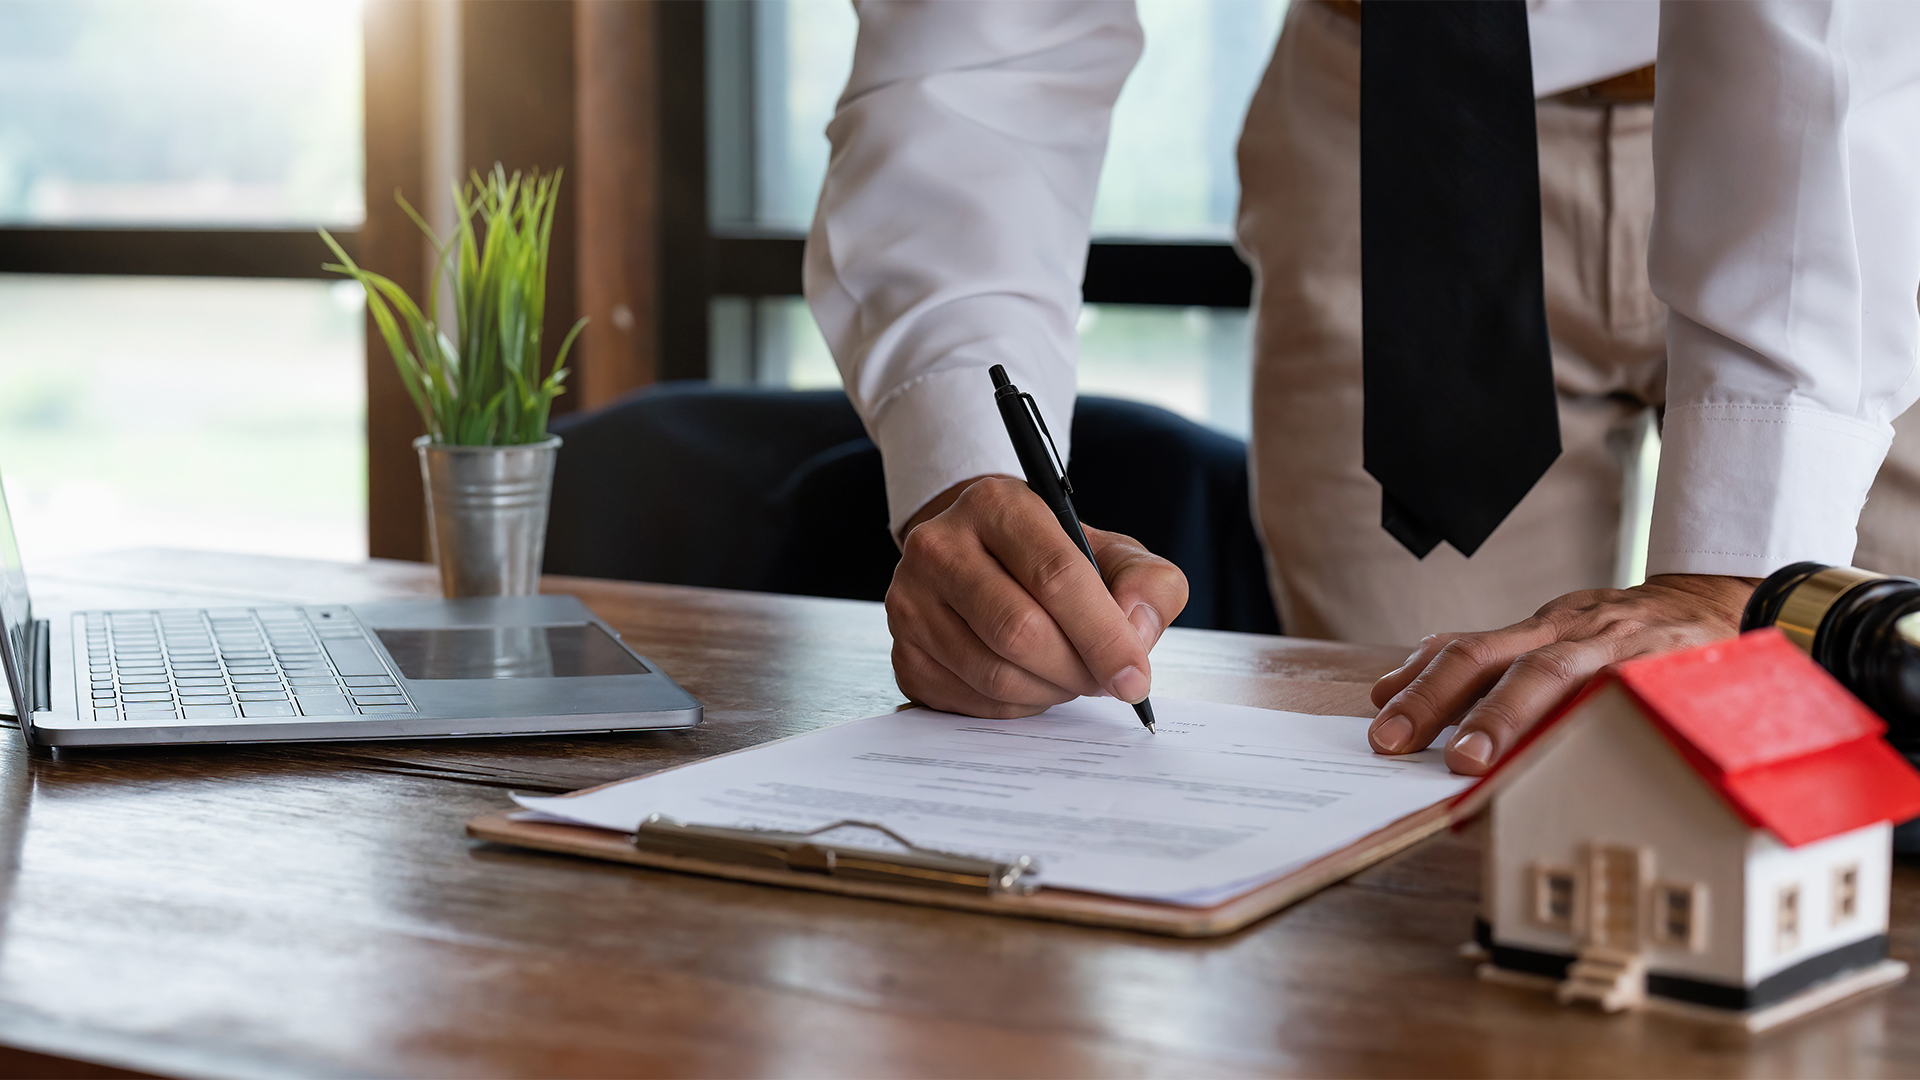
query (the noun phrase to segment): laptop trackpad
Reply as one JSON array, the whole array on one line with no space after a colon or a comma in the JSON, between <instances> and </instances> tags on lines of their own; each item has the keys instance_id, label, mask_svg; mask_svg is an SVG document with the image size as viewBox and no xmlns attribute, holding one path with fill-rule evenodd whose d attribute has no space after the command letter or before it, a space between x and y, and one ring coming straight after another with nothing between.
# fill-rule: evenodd
<instances>
[{"instance_id":1,"label":"laptop trackpad","mask_svg":"<svg viewBox=\"0 0 1920 1080\"><path fill-rule=\"evenodd\" d=\"M595 624L545 626L430 628L374 628L376 634L407 680L536 679L644 675L650 670Z\"/></svg>"}]
</instances>

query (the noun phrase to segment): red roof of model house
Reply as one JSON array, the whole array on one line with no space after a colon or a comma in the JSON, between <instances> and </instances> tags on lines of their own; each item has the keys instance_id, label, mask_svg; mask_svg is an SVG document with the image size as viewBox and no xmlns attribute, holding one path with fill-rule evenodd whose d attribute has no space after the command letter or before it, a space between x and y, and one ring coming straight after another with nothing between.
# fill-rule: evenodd
<instances>
[{"instance_id":1,"label":"red roof of model house","mask_svg":"<svg viewBox=\"0 0 1920 1080\"><path fill-rule=\"evenodd\" d=\"M1543 744L1541 740L1605 687L1618 684L1695 772L1743 819L1793 848L1883 821L1899 822L1920 815L1920 775L1881 738L1885 724L1826 671L1770 627L1725 642L1620 664L1600 672L1574 699L1536 727L1481 781L1457 798L1461 817L1478 812L1499 786L1499 779Z\"/></svg>"}]
</instances>

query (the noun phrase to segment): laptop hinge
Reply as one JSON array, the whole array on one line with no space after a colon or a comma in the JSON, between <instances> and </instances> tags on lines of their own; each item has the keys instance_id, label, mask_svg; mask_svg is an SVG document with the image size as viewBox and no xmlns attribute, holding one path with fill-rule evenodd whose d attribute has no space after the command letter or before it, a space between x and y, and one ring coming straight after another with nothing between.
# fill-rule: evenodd
<instances>
[{"instance_id":1,"label":"laptop hinge","mask_svg":"<svg viewBox=\"0 0 1920 1080\"><path fill-rule=\"evenodd\" d=\"M34 658L31 689L32 703L29 711L44 711L51 709L50 686L51 679L50 666L50 650L51 628L49 620L38 620L34 623L33 638L33 650ZM29 718L22 717L23 728Z\"/></svg>"}]
</instances>

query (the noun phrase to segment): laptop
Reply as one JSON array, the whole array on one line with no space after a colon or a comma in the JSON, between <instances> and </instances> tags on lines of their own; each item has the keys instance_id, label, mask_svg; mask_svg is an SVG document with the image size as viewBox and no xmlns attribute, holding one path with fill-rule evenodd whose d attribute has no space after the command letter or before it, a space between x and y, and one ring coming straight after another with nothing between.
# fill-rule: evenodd
<instances>
[{"instance_id":1,"label":"laptop","mask_svg":"<svg viewBox=\"0 0 1920 1080\"><path fill-rule=\"evenodd\" d=\"M55 621L35 619L5 497L0 488L0 656L16 715L30 743L58 747L118 746L552 734L683 728L701 723L702 705L572 596L552 596L327 604L257 604L198 609L83 611Z\"/></svg>"}]
</instances>

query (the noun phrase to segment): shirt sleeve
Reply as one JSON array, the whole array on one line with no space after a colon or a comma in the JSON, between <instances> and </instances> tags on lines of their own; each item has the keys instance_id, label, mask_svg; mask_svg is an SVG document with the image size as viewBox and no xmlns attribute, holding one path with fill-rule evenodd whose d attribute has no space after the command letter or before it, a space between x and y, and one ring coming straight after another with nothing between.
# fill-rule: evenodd
<instances>
[{"instance_id":1,"label":"shirt sleeve","mask_svg":"<svg viewBox=\"0 0 1920 1080\"><path fill-rule=\"evenodd\" d=\"M1793 560L1849 563L1864 499L1891 442L1891 422L1920 396L1915 370L1920 335L1920 3L1665 3L1661 10L1654 142L1656 189L1649 267L1655 293L1669 305L1669 385L1648 572L1762 576Z\"/></svg>"},{"instance_id":2,"label":"shirt sleeve","mask_svg":"<svg viewBox=\"0 0 1920 1080\"><path fill-rule=\"evenodd\" d=\"M1114 100L1142 50L1142 34L1131 2L1028 0L1016 3L867 2L857 4L859 29L850 81L827 130L832 155L805 251L806 298L841 371L847 393L883 456L893 531L936 494L973 475L1021 473L992 396L986 368L1003 363L1015 383L1032 394L1065 456L1075 395L1076 323L1093 206Z\"/></svg>"}]
</instances>

